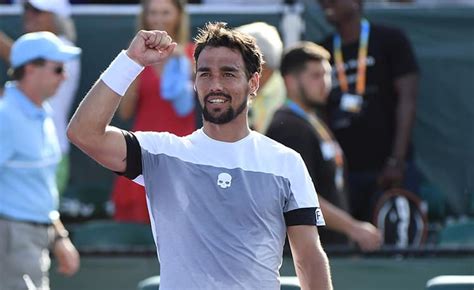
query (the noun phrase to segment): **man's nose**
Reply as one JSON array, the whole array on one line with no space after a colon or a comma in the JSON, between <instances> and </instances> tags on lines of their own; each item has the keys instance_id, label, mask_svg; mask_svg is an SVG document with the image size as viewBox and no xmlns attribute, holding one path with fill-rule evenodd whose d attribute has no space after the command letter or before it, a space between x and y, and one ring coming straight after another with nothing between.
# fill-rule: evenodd
<instances>
[{"instance_id":1,"label":"man's nose","mask_svg":"<svg viewBox=\"0 0 474 290\"><path fill-rule=\"evenodd\" d=\"M210 91L213 92L221 92L223 90L223 86L222 81L220 77L213 77L211 78L210 87Z\"/></svg>"}]
</instances>

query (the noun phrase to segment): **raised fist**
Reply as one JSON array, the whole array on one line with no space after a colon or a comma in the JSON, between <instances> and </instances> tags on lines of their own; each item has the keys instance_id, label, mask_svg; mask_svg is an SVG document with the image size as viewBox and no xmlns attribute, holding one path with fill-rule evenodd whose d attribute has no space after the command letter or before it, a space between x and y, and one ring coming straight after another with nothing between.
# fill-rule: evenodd
<instances>
[{"instance_id":1,"label":"raised fist","mask_svg":"<svg viewBox=\"0 0 474 290\"><path fill-rule=\"evenodd\" d=\"M147 66L162 62L168 58L172 53L177 44L178 43L173 42L170 36L165 31L153 30L150 31L140 30L136 35L132 41L127 51L127 55L132 59L143 66Z\"/></svg>"}]
</instances>

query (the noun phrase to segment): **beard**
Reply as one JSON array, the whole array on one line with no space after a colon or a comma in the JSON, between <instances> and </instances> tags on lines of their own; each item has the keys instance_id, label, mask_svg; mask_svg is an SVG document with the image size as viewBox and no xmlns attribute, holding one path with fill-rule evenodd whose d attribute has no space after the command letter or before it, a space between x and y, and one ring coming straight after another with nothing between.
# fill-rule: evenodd
<instances>
[{"instance_id":1,"label":"beard","mask_svg":"<svg viewBox=\"0 0 474 290\"><path fill-rule=\"evenodd\" d=\"M299 94L302 102L307 106L313 108L323 105L320 101L311 99L305 88L301 82L299 85Z\"/></svg>"},{"instance_id":2,"label":"beard","mask_svg":"<svg viewBox=\"0 0 474 290\"><path fill-rule=\"evenodd\" d=\"M231 106L226 110L217 114L212 114L208 109L206 105L207 103L207 99L212 96L217 96L215 95L223 96L227 98L230 103L232 99L230 95L219 93L220 94L210 93L204 97L204 105L200 107L202 107L202 112L204 120L216 124L224 124L228 123L233 120L244 111L247 106L248 98L245 98L241 104L235 110Z\"/></svg>"}]
</instances>

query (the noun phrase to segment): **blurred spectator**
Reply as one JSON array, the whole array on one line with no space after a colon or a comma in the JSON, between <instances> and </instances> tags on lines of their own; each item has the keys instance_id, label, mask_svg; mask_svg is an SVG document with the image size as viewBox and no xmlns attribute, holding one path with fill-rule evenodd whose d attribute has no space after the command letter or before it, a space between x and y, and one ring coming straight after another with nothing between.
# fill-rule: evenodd
<instances>
[{"instance_id":1,"label":"blurred spectator","mask_svg":"<svg viewBox=\"0 0 474 290\"><path fill-rule=\"evenodd\" d=\"M347 239L339 233L343 233L355 241L362 250L374 250L379 248L382 242L381 233L370 223L357 221L347 214L348 208L343 154L337 142L321 117L321 107L326 103L331 87L331 67L329 62L330 56L329 52L320 46L310 42L302 42L289 48L282 57L281 72L285 82L288 99L285 105L276 112L267 132L267 136L297 151L302 157L314 182L324 216L329 230L324 229L320 231L322 246L347 244Z\"/></svg>"},{"instance_id":2,"label":"blurred spectator","mask_svg":"<svg viewBox=\"0 0 474 290\"><path fill-rule=\"evenodd\" d=\"M418 69L414 54L408 39L400 30L370 23L362 17L362 0L319 0L328 21L335 26L337 32L323 41L323 46L332 52L334 71L333 75L335 80L328 104L329 123L347 158L349 174L350 198L350 206L354 217L367 221L371 220L377 192L396 187L405 187L412 191L417 191L415 179L413 159L410 138L415 115L415 105L418 82Z\"/></svg>"},{"instance_id":3,"label":"blurred spectator","mask_svg":"<svg viewBox=\"0 0 474 290\"><path fill-rule=\"evenodd\" d=\"M69 178L69 153L70 145L66 136L66 129L72 104L75 98L79 83L80 75L80 59L76 58L65 63L65 70L68 77L60 86L55 95L48 99L48 101L53 111L53 118L60 144L62 156L61 162L58 168L58 185L60 193L64 191L67 185ZM75 26L70 16L70 3L66 0L28 0L24 2L23 23L25 32L49 31L57 35L65 45L72 45L76 38ZM7 62L12 40L5 35L0 35L0 56Z\"/></svg>"},{"instance_id":4,"label":"blurred spectator","mask_svg":"<svg viewBox=\"0 0 474 290\"><path fill-rule=\"evenodd\" d=\"M14 82L7 83L4 96L0 101L0 185L0 289L27 289L24 279L25 274L34 285L34 289L49 289L48 273L50 265L48 249L52 248L58 263L60 272L66 275L73 275L79 269L79 256L60 220L57 212L58 200L58 191L55 179L56 169L61 157L60 147L51 115L51 109L45 101L55 93L61 83L67 77L64 73L64 62L79 56L80 48L65 45L60 39L50 32L37 32L23 35L13 44L10 55L11 75Z\"/></svg>"},{"instance_id":5,"label":"blurred spectator","mask_svg":"<svg viewBox=\"0 0 474 290\"><path fill-rule=\"evenodd\" d=\"M119 116L126 121L134 116L133 131L146 131L169 132L181 136L188 135L196 129L194 108L195 102L192 80L192 64L191 59L193 51L193 46L189 41L189 25L188 16L185 9L186 2L179 0L142 0L142 10L139 16L139 29L154 29L166 31L179 44L174 50L176 54L164 64L146 67L135 82L131 85L121 103L119 110ZM112 198L115 205L115 219L120 221L149 222L145 193L143 187L123 177L117 177L113 187Z\"/></svg>"},{"instance_id":6,"label":"blurred spectator","mask_svg":"<svg viewBox=\"0 0 474 290\"><path fill-rule=\"evenodd\" d=\"M276 28L268 24L261 22L256 22L250 24L244 25L237 28L237 30L248 34L254 37L258 45L262 52L264 61L263 68L260 79L260 86L256 96L252 100L249 116L250 127L255 130L263 134L265 133L275 111L283 104L285 97L285 89L283 80L279 71L280 60L283 48L283 44Z\"/></svg>"}]
</instances>

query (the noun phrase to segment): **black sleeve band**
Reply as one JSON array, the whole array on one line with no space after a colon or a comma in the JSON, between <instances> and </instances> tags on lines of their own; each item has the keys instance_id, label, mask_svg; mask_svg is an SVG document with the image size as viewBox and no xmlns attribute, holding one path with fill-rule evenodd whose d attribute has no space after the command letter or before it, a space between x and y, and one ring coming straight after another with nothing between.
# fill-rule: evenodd
<instances>
[{"instance_id":1,"label":"black sleeve band","mask_svg":"<svg viewBox=\"0 0 474 290\"><path fill-rule=\"evenodd\" d=\"M312 207L313 208L303 208L297 209L284 213L285 223L286 221L286 226L305 225L317 225L316 208Z\"/></svg>"},{"instance_id":2,"label":"black sleeve band","mask_svg":"<svg viewBox=\"0 0 474 290\"><path fill-rule=\"evenodd\" d=\"M122 175L132 180L142 174L142 161L141 148L137 138L133 133L128 131L122 130L122 133L125 139L127 148L126 165L126 170L122 173L116 172L117 174Z\"/></svg>"}]
</instances>

